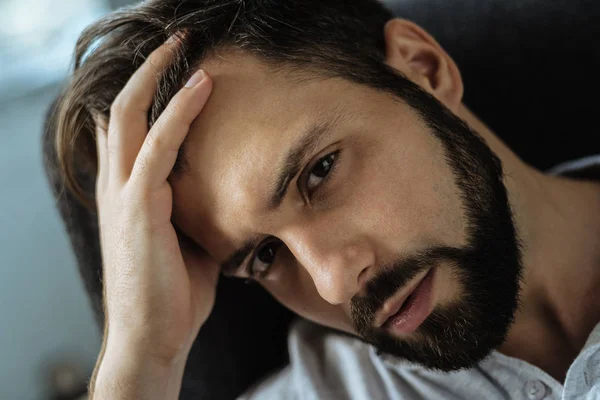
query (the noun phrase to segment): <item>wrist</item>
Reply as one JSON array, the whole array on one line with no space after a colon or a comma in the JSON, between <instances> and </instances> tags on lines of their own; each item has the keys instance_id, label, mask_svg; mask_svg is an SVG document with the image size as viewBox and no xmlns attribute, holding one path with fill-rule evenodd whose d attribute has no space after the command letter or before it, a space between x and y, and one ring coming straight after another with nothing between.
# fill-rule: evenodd
<instances>
[{"instance_id":1,"label":"wrist","mask_svg":"<svg viewBox=\"0 0 600 400\"><path fill-rule=\"evenodd\" d=\"M92 400L117 399L132 399L149 400L160 399L172 400L178 399L187 356L168 360L158 359L149 355L138 344L124 341L107 340L96 378L92 396Z\"/></svg>"},{"instance_id":2,"label":"wrist","mask_svg":"<svg viewBox=\"0 0 600 400\"><path fill-rule=\"evenodd\" d=\"M184 340L171 340L172 338L157 337L157 335L150 330L142 327L135 329L129 326L110 321L110 329L106 328L106 347L118 352L124 352L136 354L137 358L143 359L154 364L163 365L167 367L177 364L183 359L186 359L193 344L193 339Z\"/></svg>"}]
</instances>

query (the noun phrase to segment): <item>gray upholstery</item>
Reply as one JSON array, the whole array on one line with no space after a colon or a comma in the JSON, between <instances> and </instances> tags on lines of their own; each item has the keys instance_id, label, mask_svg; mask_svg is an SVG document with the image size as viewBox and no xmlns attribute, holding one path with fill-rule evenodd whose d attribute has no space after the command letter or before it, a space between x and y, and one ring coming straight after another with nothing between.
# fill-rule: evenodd
<instances>
[{"instance_id":1,"label":"gray upholstery","mask_svg":"<svg viewBox=\"0 0 600 400\"><path fill-rule=\"evenodd\" d=\"M524 1L492 0L405 0L393 2L392 7L396 14L419 23L435 37L457 62L465 81L465 103L507 142L521 156L535 166L545 168L563 160L598 152L596 115L600 54L597 43L600 24L600 3L589 0L530 0ZM286 362L287 354L285 343L287 326L292 315L262 290L236 281L221 279L215 310L201 332L189 357L180 399L232 399L261 376ZM101 327L102 323L101 303L100 258L96 216L77 204L66 192L59 198L59 208L72 242L82 276ZM49 179L58 195L55 155L51 145L53 128L46 128L44 153Z\"/></svg>"},{"instance_id":2,"label":"gray upholstery","mask_svg":"<svg viewBox=\"0 0 600 400\"><path fill-rule=\"evenodd\" d=\"M396 14L418 23L434 36L459 65L465 85L465 103L519 155L534 166L545 169L560 161L599 152L593 137L598 136L596 120L598 88L597 72L600 65L600 3L593 0L398 0L389 3Z\"/></svg>"}]
</instances>

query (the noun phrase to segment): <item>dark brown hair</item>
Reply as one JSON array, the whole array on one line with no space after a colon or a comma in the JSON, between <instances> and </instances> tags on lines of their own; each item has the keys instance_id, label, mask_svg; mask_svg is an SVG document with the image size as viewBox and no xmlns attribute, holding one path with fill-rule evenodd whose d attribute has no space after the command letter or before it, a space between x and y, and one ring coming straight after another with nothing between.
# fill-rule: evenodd
<instances>
[{"instance_id":1,"label":"dark brown hair","mask_svg":"<svg viewBox=\"0 0 600 400\"><path fill-rule=\"evenodd\" d=\"M93 188L82 184L82 177L96 176L95 117L109 119L110 106L129 78L151 52L172 35L179 34L180 44L173 62L159 78L159 84L149 116L149 126L153 124L172 97L202 60L221 49L230 48L243 51L262 60L274 67L300 75L307 71L322 77L339 77L391 92L410 102L411 93L418 89L396 71L392 71L384 63L385 51L384 24L394 16L376 0L160 0L146 2L111 14L87 28L79 39L75 50L73 71L52 111L48 127L55 130L55 149L64 185L81 201L93 207Z\"/></svg>"}]
</instances>

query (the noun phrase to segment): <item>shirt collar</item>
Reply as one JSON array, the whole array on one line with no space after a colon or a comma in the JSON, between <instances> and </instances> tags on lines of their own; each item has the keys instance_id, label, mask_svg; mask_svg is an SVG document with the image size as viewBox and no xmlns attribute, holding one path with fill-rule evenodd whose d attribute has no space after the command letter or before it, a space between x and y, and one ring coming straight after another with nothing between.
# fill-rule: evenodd
<instances>
[{"instance_id":1,"label":"shirt collar","mask_svg":"<svg viewBox=\"0 0 600 400\"><path fill-rule=\"evenodd\" d=\"M589 156L565 162L558 164L547 171L548 174L553 175L562 175L570 177L593 179L600 180L600 154L599 154Z\"/></svg>"}]
</instances>

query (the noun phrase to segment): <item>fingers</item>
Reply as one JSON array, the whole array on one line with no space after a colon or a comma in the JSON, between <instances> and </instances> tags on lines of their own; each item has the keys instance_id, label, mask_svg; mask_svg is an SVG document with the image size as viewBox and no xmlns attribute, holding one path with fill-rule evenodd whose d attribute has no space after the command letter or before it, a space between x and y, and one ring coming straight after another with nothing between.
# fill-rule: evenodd
<instances>
[{"instance_id":1,"label":"fingers","mask_svg":"<svg viewBox=\"0 0 600 400\"><path fill-rule=\"evenodd\" d=\"M160 186L165 182L172 170L178 154L179 149L188 133L190 126L201 111L206 103L212 89L212 80L204 71L198 70L193 76L188 84L175 95L148 134L140 150L132 171L132 178L151 189Z\"/></svg>"},{"instance_id":2,"label":"fingers","mask_svg":"<svg viewBox=\"0 0 600 400\"><path fill-rule=\"evenodd\" d=\"M169 40L152 52L143 64L131 77L125 86L116 98L111 107L110 124L108 134L108 148L111 161L111 174L123 180L128 179L137 155L148 131L148 113L156 91L160 74L168 65L173 57L176 40Z\"/></svg>"}]
</instances>

